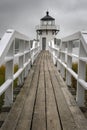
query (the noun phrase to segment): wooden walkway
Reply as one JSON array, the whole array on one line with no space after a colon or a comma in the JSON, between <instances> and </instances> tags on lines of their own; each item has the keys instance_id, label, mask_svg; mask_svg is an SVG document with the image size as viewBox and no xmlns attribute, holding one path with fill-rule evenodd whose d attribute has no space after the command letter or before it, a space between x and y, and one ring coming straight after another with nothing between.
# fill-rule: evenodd
<instances>
[{"instance_id":1,"label":"wooden walkway","mask_svg":"<svg viewBox=\"0 0 87 130\"><path fill-rule=\"evenodd\" d=\"M77 106L72 96L69 92L65 84L61 78L61 77L57 71L56 67L54 66L49 53L48 51L45 51L41 52L33 66L29 73L29 74L22 89L15 102L13 105L12 109L10 111L6 120L1 128L1 130L87 130L87 121L83 115L80 110Z\"/></svg>"}]
</instances>

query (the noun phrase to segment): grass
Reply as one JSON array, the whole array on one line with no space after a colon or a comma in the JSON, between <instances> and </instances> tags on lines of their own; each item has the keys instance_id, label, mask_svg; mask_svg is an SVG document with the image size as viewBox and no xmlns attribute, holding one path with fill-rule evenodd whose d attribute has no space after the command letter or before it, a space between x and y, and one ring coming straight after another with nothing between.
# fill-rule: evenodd
<instances>
[{"instance_id":1,"label":"grass","mask_svg":"<svg viewBox=\"0 0 87 130\"><path fill-rule=\"evenodd\" d=\"M0 68L0 87L5 81L5 66L3 64ZM4 103L4 95L3 93L0 97L0 112ZM15 88L17 86L18 78L14 80L13 87ZM14 73L16 73L18 69L18 65L14 65Z\"/></svg>"}]
</instances>

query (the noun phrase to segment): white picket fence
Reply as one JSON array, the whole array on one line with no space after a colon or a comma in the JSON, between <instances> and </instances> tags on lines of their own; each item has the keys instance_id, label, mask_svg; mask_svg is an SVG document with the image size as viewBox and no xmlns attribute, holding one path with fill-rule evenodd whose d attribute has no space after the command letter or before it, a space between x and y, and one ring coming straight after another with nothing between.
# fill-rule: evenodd
<instances>
[{"instance_id":1,"label":"white picket fence","mask_svg":"<svg viewBox=\"0 0 87 130\"><path fill-rule=\"evenodd\" d=\"M31 64L33 64L34 61L38 55L40 51L40 49L39 42L35 41L33 41L32 46L32 48L30 48L30 42L28 37L14 30L7 30L3 37L2 38L0 42L0 67L3 63L4 64L6 68L5 75L5 81L0 87L0 94L1 96L4 92L5 94L4 105L7 106L11 106L13 102L13 83L16 78L18 78L18 85L22 85L24 81L24 79L27 75L29 71ZM15 60L17 60L18 67L18 71L14 74L14 70Z\"/></svg>"},{"instance_id":2,"label":"white picket fence","mask_svg":"<svg viewBox=\"0 0 87 130\"><path fill-rule=\"evenodd\" d=\"M57 62L57 67L60 72L62 76L62 77L66 79L66 84L70 86L71 86L71 76L73 76L77 81L76 99L76 100L79 106L84 106L85 102L85 90L87 90L86 73L87 57L87 32L78 32L74 34L69 36L62 39L60 44L56 45L53 40L49 42L49 50L52 55L52 57L55 65ZM76 60L78 64L78 73L75 73L72 68L73 59L77 59ZM78 53L76 54L74 54L74 51L73 51L75 47L78 47ZM66 71L66 75L65 73Z\"/></svg>"}]
</instances>

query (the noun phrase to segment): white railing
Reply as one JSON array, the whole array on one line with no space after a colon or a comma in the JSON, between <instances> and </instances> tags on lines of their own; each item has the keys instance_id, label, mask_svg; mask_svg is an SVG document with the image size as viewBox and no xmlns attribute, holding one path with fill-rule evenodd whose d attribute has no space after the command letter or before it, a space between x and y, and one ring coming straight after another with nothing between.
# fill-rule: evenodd
<instances>
[{"instance_id":1,"label":"white railing","mask_svg":"<svg viewBox=\"0 0 87 130\"><path fill-rule=\"evenodd\" d=\"M69 36L62 39L60 45L57 47L55 47L55 45L54 40L49 43L49 50L52 55L52 57L55 65L57 62L57 67L60 72L62 76L66 81L66 84L70 86L71 86L71 78L72 76L76 79L77 83L76 96L76 100L79 106L84 106L85 100L85 90L87 90L86 73L87 57L87 32L78 32L74 34ZM72 66L73 62L77 62L78 66L78 72L76 73L72 68ZM77 49L76 54L75 53L75 49Z\"/></svg>"},{"instance_id":2,"label":"white railing","mask_svg":"<svg viewBox=\"0 0 87 130\"><path fill-rule=\"evenodd\" d=\"M36 30L47 30L45 29L50 30L60 30L60 26L58 25L37 25L36 28Z\"/></svg>"},{"instance_id":3,"label":"white railing","mask_svg":"<svg viewBox=\"0 0 87 130\"><path fill-rule=\"evenodd\" d=\"M5 93L5 97L4 104L6 106L11 106L13 102L13 83L16 78L18 78L18 85L22 85L24 81L24 79L27 75L29 71L31 64L33 64L33 63L40 51L40 49L39 42L35 41L33 41L32 48L30 48L30 44L29 39L28 37L13 30L7 30L3 37L2 38L0 42L0 67L3 63L4 64L6 69L5 74L5 81L0 87L0 94L1 96L4 92ZM14 75L14 67L15 63L18 64L18 70Z\"/></svg>"}]
</instances>

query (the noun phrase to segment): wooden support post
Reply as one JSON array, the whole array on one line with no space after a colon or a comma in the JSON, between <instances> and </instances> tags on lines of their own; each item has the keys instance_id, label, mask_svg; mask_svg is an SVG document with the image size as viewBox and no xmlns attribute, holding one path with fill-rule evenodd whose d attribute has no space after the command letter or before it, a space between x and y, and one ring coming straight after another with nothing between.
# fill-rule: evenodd
<instances>
[{"instance_id":1,"label":"wooden support post","mask_svg":"<svg viewBox=\"0 0 87 130\"><path fill-rule=\"evenodd\" d=\"M12 83L7 89L5 92L4 106L6 107L10 107L12 105L13 101L13 78L14 68L13 63L14 61L13 60L14 46L14 40L10 48L8 53L7 54L7 58L11 58L12 59L7 62L6 63L6 69L5 76L5 80L12 79Z\"/></svg>"},{"instance_id":2,"label":"wooden support post","mask_svg":"<svg viewBox=\"0 0 87 130\"><path fill-rule=\"evenodd\" d=\"M19 45L19 52L22 54L19 58L19 69L24 67L24 41L22 40L20 40ZM19 77L19 79L18 84L21 85L23 84L24 80L24 70Z\"/></svg>"},{"instance_id":3,"label":"wooden support post","mask_svg":"<svg viewBox=\"0 0 87 130\"><path fill-rule=\"evenodd\" d=\"M56 60L55 55L56 57L55 52L55 50L53 50L53 62L55 66L56 64Z\"/></svg>"},{"instance_id":4,"label":"wooden support post","mask_svg":"<svg viewBox=\"0 0 87 130\"><path fill-rule=\"evenodd\" d=\"M60 71L61 63L60 65L59 61L57 61L57 67L58 71Z\"/></svg>"},{"instance_id":5,"label":"wooden support post","mask_svg":"<svg viewBox=\"0 0 87 130\"><path fill-rule=\"evenodd\" d=\"M82 61L79 60L78 73L77 87L77 91L76 100L79 106L84 106L85 100L85 88L84 90L83 86L81 86L80 82L79 84L79 79L81 79L85 80L86 76L85 77L86 73L86 63Z\"/></svg>"},{"instance_id":6,"label":"wooden support post","mask_svg":"<svg viewBox=\"0 0 87 130\"><path fill-rule=\"evenodd\" d=\"M84 106L85 98L85 90L78 82L77 88L76 99L77 103L80 107Z\"/></svg>"},{"instance_id":7,"label":"wooden support post","mask_svg":"<svg viewBox=\"0 0 87 130\"><path fill-rule=\"evenodd\" d=\"M23 68L23 63L24 59L23 61L24 56L20 56L19 59L19 69L22 68ZM22 72L19 77L19 85L22 85L24 81L24 77L23 72Z\"/></svg>"},{"instance_id":8,"label":"wooden support post","mask_svg":"<svg viewBox=\"0 0 87 130\"><path fill-rule=\"evenodd\" d=\"M65 63L65 55L66 43L65 42L61 44L61 51L59 51L59 57L62 63ZM63 78L65 78L65 69L63 65L60 65L60 72Z\"/></svg>"},{"instance_id":9,"label":"wooden support post","mask_svg":"<svg viewBox=\"0 0 87 130\"><path fill-rule=\"evenodd\" d=\"M71 75L66 69L66 84L69 86L71 86Z\"/></svg>"},{"instance_id":10,"label":"wooden support post","mask_svg":"<svg viewBox=\"0 0 87 130\"><path fill-rule=\"evenodd\" d=\"M68 54L72 54L73 41L72 43L72 41L68 41L70 42L67 42L67 68L72 69L72 57ZM70 71L69 73L67 69L66 71L66 82L68 86L71 86L71 76Z\"/></svg>"},{"instance_id":11,"label":"wooden support post","mask_svg":"<svg viewBox=\"0 0 87 130\"><path fill-rule=\"evenodd\" d=\"M80 58L83 57L87 57L87 53L86 55L82 42L81 44L81 41L79 41L79 61L78 70L78 74L77 87L77 91L76 100L78 104L80 107L84 106L85 100L85 89L84 89L82 85L81 87L81 83L80 85L79 81L81 79L85 81L86 77L86 62L81 60Z\"/></svg>"},{"instance_id":12,"label":"wooden support post","mask_svg":"<svg viewBox=\"0 0 87 130\"><path fill-rule=\"evenodd\" d=\"M65 69L61 64L61 72L62 78L65 78Z\"/></svg>"}]
</instances>

